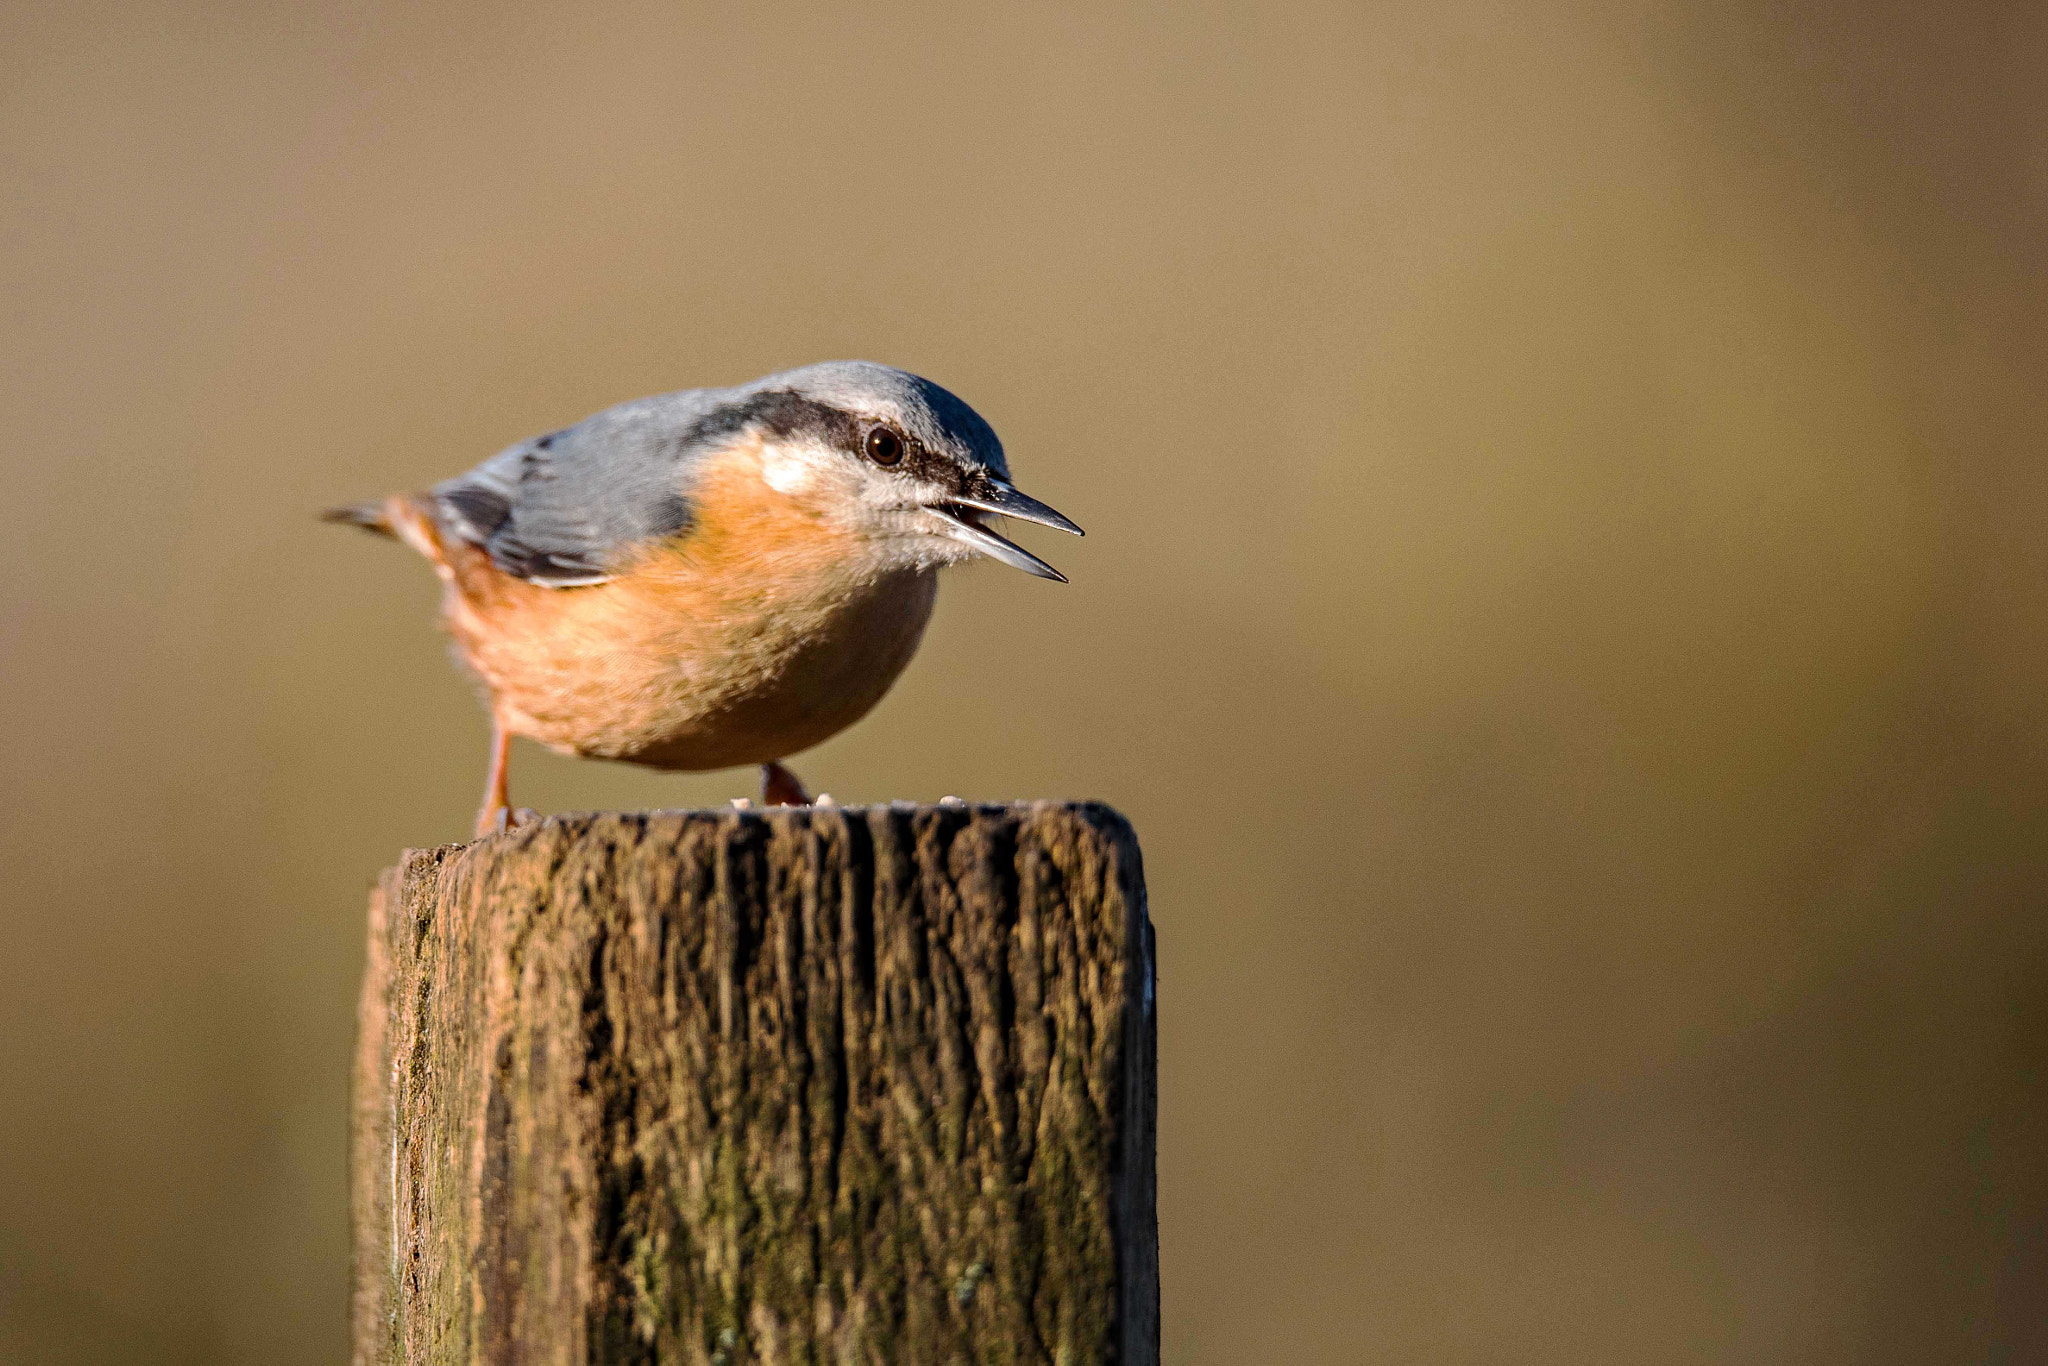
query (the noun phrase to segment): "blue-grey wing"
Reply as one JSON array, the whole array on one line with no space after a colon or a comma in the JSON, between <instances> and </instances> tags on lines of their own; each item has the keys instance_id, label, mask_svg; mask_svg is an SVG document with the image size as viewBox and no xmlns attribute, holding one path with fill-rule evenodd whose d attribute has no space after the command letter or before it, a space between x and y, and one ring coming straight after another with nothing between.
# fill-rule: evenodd
<instances>
[{"instance_id":1,"label":"blue-grey wing","mask_svg":"<svg viewBox=\"0 0 2048 1366\"><path fill-rule=\"evenodd\" d=\"M546 587L572 587L606 582L634 547L687 530L692 514L687 490L691 463L703 452L699 435L705 417L722 401L724 390L695 390L624 403L560 431L519 443L433 489L445 529L486 550L500 570Z\"/></svg>"}]
</instances>

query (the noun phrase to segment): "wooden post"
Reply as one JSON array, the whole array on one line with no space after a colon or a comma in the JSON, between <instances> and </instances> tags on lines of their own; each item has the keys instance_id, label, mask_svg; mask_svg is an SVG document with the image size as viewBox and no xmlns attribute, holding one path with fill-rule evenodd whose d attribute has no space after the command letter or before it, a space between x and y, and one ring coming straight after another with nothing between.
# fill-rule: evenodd
<instances>
[{"instance_id":1,"label":"wooden post","mask_svg":"<svg viewBox=\"0 0 2048 1366\"><path fill-rule=\"evenodd\" d=\"M1102 805L943 805L563 817L469 845L409 852L373 894L352 1125L356 1363L1103 1363L1155 1366L1158 1343L1152 939L1137 841L1126 822Z\"/></svg>"}]
</instances>

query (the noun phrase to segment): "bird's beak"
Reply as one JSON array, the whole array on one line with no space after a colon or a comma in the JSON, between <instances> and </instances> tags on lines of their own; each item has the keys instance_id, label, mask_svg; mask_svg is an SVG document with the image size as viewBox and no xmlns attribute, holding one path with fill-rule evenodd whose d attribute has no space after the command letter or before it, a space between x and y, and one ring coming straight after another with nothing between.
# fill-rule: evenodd
<instances>
[{"instance_id":1,"label":"bird's beak","mask_svg":"<svg viewBox=\"0 0 2048 1366\"><path fill-rule=\"evenodd\" d=\"M929 509L949 525L951 536L995 559L1039 577L1067 583L1066 577L1048 564L984 525L986 517L993 514L1051 527L1077 535L1085 534L1080 527L1047 505L1003 483L992 483L976 494L951 495Z\"/></svg>"},{"instance_id":2,"label":"bird's beak","mask_svg":"<svg viewBox=\"0 0 2048 1366\"><path fill-rule=\"evenodd\" d=\"M950 497L946 501L952 504L1042 525L1077 535L1084 535L1083 529L1049 506L1003 483L991 483L987 496L963 495Z\"/></svg>"}]
</instances>

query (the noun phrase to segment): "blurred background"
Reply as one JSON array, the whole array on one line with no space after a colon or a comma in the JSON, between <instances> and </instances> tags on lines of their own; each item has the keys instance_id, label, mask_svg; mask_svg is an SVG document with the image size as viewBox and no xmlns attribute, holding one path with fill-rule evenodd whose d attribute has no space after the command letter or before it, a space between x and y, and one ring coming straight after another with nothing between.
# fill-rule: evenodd
<instances>
[{"instance_id":1,"label":"blurred background","mask_svg":"<svg viewBox=\"0 0 2048 1366\"><path fill-rule=\"evenodd\" d=\"M1996 0L1636 4L919 5L49 4L0 9L1 678L9 781L0 800L0 1362L325 1363L345 1352L344 1108L367 884L402 848L463 838L484 773L486 723L436 635L432 576L407 552L312 520L328 503L425 484L616 400L848 355L899 363L962 393L1003 433L1022 483L1090 528L1085 542L1025 531L1071 587L984 565L951 578L923 653L879 712L799 765L840 800L1101 796L1144 835L1162 963L1161 1191L1168 1362L2015 1362L2048 1359L2048 400L2048 10ZM750 772L669 779L518 750L514 798L545 810L718 804L753 790Z\"/></svg>"}]
</instances>

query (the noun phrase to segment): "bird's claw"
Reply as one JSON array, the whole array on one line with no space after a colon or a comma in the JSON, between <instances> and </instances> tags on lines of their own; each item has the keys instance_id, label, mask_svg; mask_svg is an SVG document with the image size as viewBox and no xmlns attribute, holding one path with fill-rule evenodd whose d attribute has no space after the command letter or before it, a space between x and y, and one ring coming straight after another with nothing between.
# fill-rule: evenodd
<instances>
[{"instance_id":1,"label":"bird's claw","mask_svg":"<svg viewBox=\"0 0 2048 1366\"><path fill-rule=\"evenodd\" d=\"M762 766L763 785L762 804L766 806L806 806L811 804L811 798L796 775L779 763L771 762Z\"/></svg>"},{"instance_id":2,"label":"bird's claw","mask_svg":"<svg viewBox=\"0 0 2048 1366\"><path fill-rule=\"evenodd\" d=\"M479 838L506 833L511 830L540 823L543 818L539 812L529 807L511 808L506 805L485 813L479 823L477 834Z\"/></svg>"}]
</instances>

